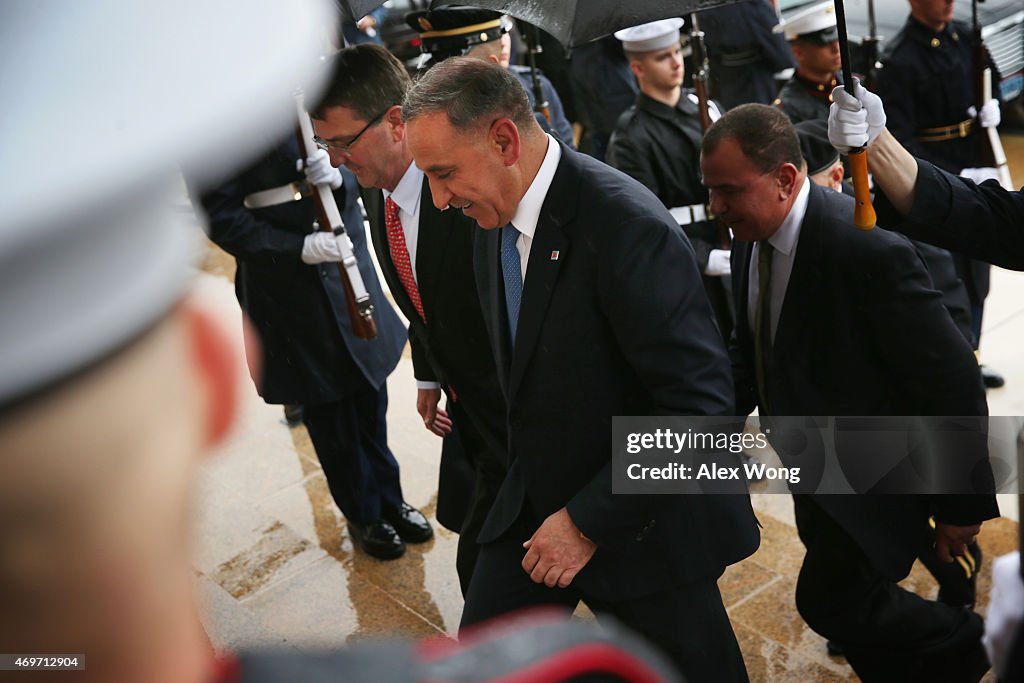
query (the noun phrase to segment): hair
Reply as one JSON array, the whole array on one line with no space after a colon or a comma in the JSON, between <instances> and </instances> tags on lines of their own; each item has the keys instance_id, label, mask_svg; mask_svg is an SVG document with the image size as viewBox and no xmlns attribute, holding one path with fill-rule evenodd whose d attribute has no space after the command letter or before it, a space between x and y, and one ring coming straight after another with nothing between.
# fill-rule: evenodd
<instances>
[{"instance_id":1,"label":"hair","mask_svg":"<svg viewBox=\"0 0 1024 683\"><path fill-rule=\"evenodd\" d=\"M326 91L318 103L311 111L314 118L323 120L328 109L341 106L351 108L361 119L370 120L395 105L400 105L407 90L411 84L411 80L402 63L382 46L368 43L339 50L332 58L331 75Z\"/></svg>"},{"instance_id":2,"label":"hair","mask_svg":"<svg viewBox=\"0 0 1024 683\"><path fill-rule=\"evenodd\" d=\"M782 111L774 107L762 104L751 103L741 105L727 112L711 126L705 134L701 147L702 154L708 155L714 152L723 140L732 139L738 143L743 153L763 173L769 172L784 163L790 163L799 169L803 169L804 163L797 133L789 119Z\"/></svg>"},{"instance_id":3,"label":"hair","mask_svg":"<svg viewBox=\"0 0 1024 683\"><path fill-rule=\"evenodd\" d=\"M488 125L498 118L510 118L523 133L540 129L532 112L526 92L518 80L508 70L488 61L466 57L455 57L445 60L432 68L416 81L406 94L402 109L403 121L408 122L426 114L444 112L451 127L460 130L473 129L481 125Z\"/></svg>"}]
</instances>

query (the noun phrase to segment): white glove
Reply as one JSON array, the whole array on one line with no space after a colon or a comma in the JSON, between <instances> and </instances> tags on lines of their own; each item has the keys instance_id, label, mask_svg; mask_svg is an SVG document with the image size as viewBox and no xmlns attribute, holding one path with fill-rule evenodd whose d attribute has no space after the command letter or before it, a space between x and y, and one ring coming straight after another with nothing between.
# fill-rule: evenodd
<instances>
[{"instance_id":1,"label":"white glove","mask_svg":"<svg viewBox=\"0 0 1024 683\"><path fill-rule=\"evenodd\" d=\"M298 164L309 182L314 185L328 184L335 191L343 185L343 178L339 169L331 165L328 152L318 148L304 161L299 160Z\"/></svg>"},{"instance_id":2,"label":"white glove","mask_svg":"<svg viewBox=\"0 0 1024 683\"><path fill-rule=\"evenodd\" d=\"M1004 674L1008 658L1014 644L1015 636L1024 619L1024 586L1020 574L1020 558L1016 551L996 559L992 566L992 586L984 634L982 641L993 668L999 678Z\"/></svg>"},{"instance_id":3,"label":"white glove","mask_svg":"<svg viewBox=\"0 0 1024 683\"><path fill-rule=\"evenodd\" d=\"M984 128L997 127L1001 121L1001 115L1000 104L997 99L993 98L984 104L979 114L973 105L967 109L968 118L973 118L977 117L980 126Z\"/></svg>"},{"instance_id":4,"label":"white glove","mask_svg":"<svg viewBox=\"0 0 1024 683\"><path fill-rule=\"evenodd\" d=\"M974 183L978 184L991 179L999 180L999 170L992 167L982 167L980 168L968 168L962 169L958 175L973 181Z\"/></svg>"},{"instance_id":5,"label":"white glove","mask_svg":"<svg viewBox=\"0 0 1024 683\"><path fill-rule=\"evenodd\" d=\"M861 86L858 79L854 78L854 84L849 93L843 85L836 87L832 92L833 103L830 107L828 122L828 136L830 141L839 152L844 154L872 143L885 127L886 118L881 99Z\"/></svg>"},{"instance_id":6,"label":"white glove","mask_svg":"<svg viewBox=\"0 0 1024 683\"><path fill-rule=\"evenodd\" d=\"M327 262L338 262L342 260L342 251L334 234L327 232L319 231L307 235L304 242L301 258L304 263L312 265Z\"/></svg>"},{"instance_id":7,"label":"white glove","mask_svg":"<svg viewBox=\"0 0 1024 683\"><path fill-rule=\"evenodd\" d=\"M708 262L704 272L707 276L727 276L731 275L730 250L712 249L709 254Z\"/></svg>"}]
</instances>

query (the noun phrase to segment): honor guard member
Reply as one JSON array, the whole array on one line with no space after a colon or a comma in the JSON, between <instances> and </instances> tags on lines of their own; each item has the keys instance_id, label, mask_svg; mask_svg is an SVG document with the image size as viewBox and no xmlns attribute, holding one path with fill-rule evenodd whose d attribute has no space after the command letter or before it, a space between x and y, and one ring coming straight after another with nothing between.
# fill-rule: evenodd
<instances>
[{"instance_id":1,"label":"honor guard member","mask_svg":"<svg viewBox=\"0 0 1024 683\"><path fill-rule=\"evenodd\" d=\"M729 291L730 253L720 241L717 223L709 217L707 206L708 194L701 181L699 159L702 130L697 95L683 88L684 66L679 34L683 19L673 18L648 23L618 31L614 36L620 40L640 89L635 105L621 115L609 144L608 163L643 183L661 200L690 239L703 274L703 282L724 339L728 339L734 325ZM715 102L708 102L709 114L713 121L721 115Z\"/></svg>"},{"instance_id":2,"label":"honor guard member","mask_svg":"<svg viewBox=\"0 0 1024 683\"><path fill-rule=\"evenodd\" d=\"M812 119L828 119L832 88L841 83L841 62L834 4L831 0L813 6L795 14L775 27L774 31L784 33L797 64L795 73L780 91L774 103L795 123Z\"/></svg>"},{"instance_id":3,"label":"honor guard member","mask_svg":"<svg viewBox=\"0 0 1024 683\"><path fill-rule=\"evenodd\" d=\"M461 5L443 5L433 9L410 12L406 16L407 24L420 33L422 51L431 57L422 65L427 68L451 56L468 56L494 62L509 70L522 84L527 93L532 108L536 105L531 67L510 64L511 48L511 24L499 12ZM573 146L573 129L565 114L561 99L548 78L542 73L537 73L550 116L550 121L540 112L536 113L538 121L544 129L569 146Z\"/></svg>"},{"instance_id":4,"label":"honor guard member","mask_svg":"<svg viewBox=\"0 0 1024 683\"><path fill-rule=\"evenodd\" d=\"M427 542L434 534L425 516L404 501L398 463L388 445L386 418L388 399L386 380L397 365L406 341L406 329L384 296L369 254L355 176L331 166L327 152L316 148L308 159L302 159L294 133L282 139L249 142L263 153L257 161L213 189L195 184L208 219L210 239L237 259L235 290L240 304L259 333L258 345L246 345L255 385L266 403L303 405L302 416L335 503L345 516L352 544L377 559L395 559L405 552L405 543ZM338 266L343 257L334 233L317 230L312 187L325 184L331 188L371 303L378 336L362 339L354 331Z\"/></svg>"},{"instance_id":5,"label":"honor guard member","mask_svg":"<svg viewBox=\"0 0 1024 683\"><path fill-rule=\"evenodd\" d=\"M778 22L778 16L768 0L742 0L735 3L701 11L699 15L700 26L703 31L710 65L710 94L726 109L750 102L769 104L775 99L778 89L775 78L775 73L795 66L790 48L782 36L772 30Z\"/></svg>"},{"instance_id":6,"label":"honor guard member","mask_svg":"<svg viewBox=\"0 0 1024 683\"><path fill-rule=\"evenodd\" d=\"M977 112L973 75L972 34L970 27L952 19L953 3L949 0L910 0L911 13L902 29L886 47L877 79L877 90L885 105L889 130L912 154L952 173L980 182L997 176L991 160L985 161L982 152L987 133L980 128L997 126L1000 121L998 71L989 56L994 97ZM965 283L971 300L975 349L980 339L984 302L989 290L989 265L955 253L958 272ZM1005 383L1000 374L982 365L983 378L987 387L999 387Z\"/></svg>"}]
</instances>

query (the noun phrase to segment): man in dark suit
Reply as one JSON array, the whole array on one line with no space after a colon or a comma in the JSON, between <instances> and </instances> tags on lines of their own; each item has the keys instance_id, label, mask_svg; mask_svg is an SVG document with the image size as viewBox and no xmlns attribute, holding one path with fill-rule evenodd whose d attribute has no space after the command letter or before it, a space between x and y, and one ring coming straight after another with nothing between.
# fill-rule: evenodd
<instances>
[{"instance_id":1,"label":"man in dark suit","mask_svg":"<svg viewBox=\"0 0 1024 683\"><path fill-rule=\"evenodd\" d=\"M341 50L334 59L332 80L313 120L318 134L325 141L333 163L351 168L359 178L377 257L396 302L409 321L412 356L418 388L417 409L428 429L443 437L437 516L441 524L461 534L456 567L465 593L477 554L476 538L505 474L505 412L494 359L488 345L472 268L473 222L456 212L441 213L431 204L428 185L407 147L400 103L411 81L400 61L381 47L365 45ZM448 411L437 408L443 387L449 393ZM352 137L362 128L367 139L357 144Z\"/></svg>"},{"instance_id":2,"label":"man in dark suit","mask_svg":"<svg viewBox=\"0 0 1024 683\"><path fill-rule=\"evenodd\" d=\"M987 410L980 375L969 344L951 320L909 240L881 229L863 232L852 227L853 199L809 183L795 132L785 115L772 107L751 104L732 110L710 128L703 143L701 164L713 211L734 230L733 273L738 316L731 347L739 415L758 408L761 415L898 416L986 416ZM934 549L944 562L964 554L985 520L999 515L992 495L914 496L794 495L797 526L807 550L797 587L796 605L811 628L842 645L854 670L864 681L977 681L988 667L980 642L981 617L965 609L921 598L895 585L909 570L924 541L922 532L930 515L935 518ZM985 453L984 439L966 439L964 457Z\"/></svg>"},{"instance_id":3,"label":"man in dark suit","mask_svg":"<svg viewBox=\"0 0 1024 683\"><path fill-rule=\"evenodd\" d=\"M385 299L368 253L354 177L331 167L323 151L306 162L306 178L295 167L300 154L294 136L272 147L263 157L214 190L205 191L201 199L209 220L209 237L237 260L235 287L239 302L259 333L258 345L246 350L250 358L263 360L252 362L254 383L267 403L304 405L303 418L333 497L346 518L352 543L374 557L391 560L404 554L405 542L425 542L433 532L423 515L403 501L398 464L386 442L387 377L396 367L407 336L400 320ZM313 231L314 214L313 198L294 190L307 180L330 183L373 305L378 334L374 340L360 339L353 331L337 266L342 257L333 234Z\"/></svg>"},{"instance_id":4,"label":"man in dark suit","mask_svg":"<svg viewBox=\"0 0 1024 683\"><path fill-rule=\"evenodd\" d=\"M429 180L435 207L460 209L484 228L476 243L476 266L481 298L508 405L510 470L479 538L483 546L466 601L462 627L527 605L550 604L572 609L582 599L598 612L614 615L664 649L690 681L744 681L747 674L715 581L726 566L751 554L759 540L747 496L613 496L611 424L613 415L730 415L732 394L727 357L702 288L694 253L675 221L651 192L623 174L557 143L538 126L519 81L495 64L455 57L435 66L412 87L402 108L411 151Z\"/></svg>"}]
</instances>

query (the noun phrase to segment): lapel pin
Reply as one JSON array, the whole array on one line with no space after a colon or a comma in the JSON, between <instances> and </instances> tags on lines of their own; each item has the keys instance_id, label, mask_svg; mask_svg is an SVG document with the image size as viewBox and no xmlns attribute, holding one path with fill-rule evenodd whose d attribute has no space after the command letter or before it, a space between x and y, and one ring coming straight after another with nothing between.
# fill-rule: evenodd
<instances>
[{"instance_id":1,"label":"lapel pin","mask_svg":"<svg viewBox=\"0 0 1024 683\"><path fill-rule=\"evenodd\" d=\"M560 252L557 250L553 250L550 255L550 259L551 261L555 261L559 260Z\"/></svg>"}]
</instances>

